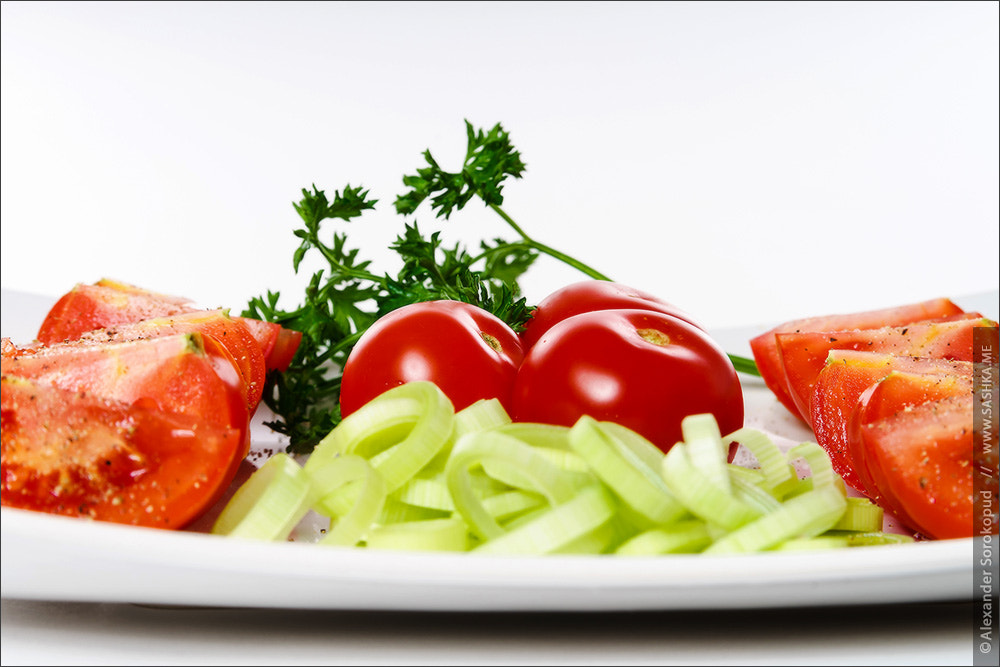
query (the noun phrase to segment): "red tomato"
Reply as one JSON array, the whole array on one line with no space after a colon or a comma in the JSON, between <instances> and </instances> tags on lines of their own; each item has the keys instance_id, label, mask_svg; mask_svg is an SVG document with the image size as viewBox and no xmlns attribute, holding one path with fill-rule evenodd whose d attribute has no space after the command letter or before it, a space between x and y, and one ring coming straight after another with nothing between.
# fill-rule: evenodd
<instances>
[{"instance_id":1,"label":"red tomato","mask_svg":"<svg viewBox=\"0 0 1000 667\"><path fill-rule=\"evenodd\" d=\"M876 483L873 462L874 456L868 454L866 433L872 429L870 425L927 402L970 393L972 388L972 377L951 374L893 371L864 391L852 413L847 427L848 451L852 466L864 486L862 491L897 519L914 530L918 529L918 522L911 518L895 498Z\"/></svg>"},{"instance_id":2,"label":"red tomato","mask_svg":"<svg viewBox=\"0 0 1000 667\"><path fill-rule=\"evenodd\" d=\"M973 357L972 335L974 327L996 327L998 323L975 314L963 314L963 318L944 322L920 322L900 327L888 327L847 331L823 332L777 333L776 338L788 389L800 414L808 420L811 415L810 403L816 379L823 368L830 351L847 349L874 352L883 352L912 357L925 357L971 361Z\"/></svg>"},{"instance_id":3,"label":"red tomato","mask_svg":"<svg viewBox=\"0 0 1000 667\"><path fill-rule=\"evenodd\" d=\"M984 474L995 480L997 472L996 447L992 449L992 457L976 459L973 444L973 393L966 391L944 399L927 402L862 425L860 434L875 484L900 507L918 531L929 537L937 539L973 537L973 474Z\"/></svg>"},{"instance_id":4,"label":"red tomato","mask_svg":"<svg viewBox=\"0 0 1000 667\"><path fill-rule=\"evenodd\" d=\"M518 374L514 389L514 420L571 426L584 414L601 421L612 421L636 431L665 451L682 439L681 420L690 414L713 413L724 435L743 426L744 409L742 389L735 369L723 350L701 329L670 315L643 310L602 310L576 315L555 324L528 352Z\"/></svg>"},{"instance_id":5,"label":"red tomato","mask_svg":"<svg viewBox=\"0 0 1000 667\"><path fill-rule=\"evenodd\" d=\"M179 528L216 501L233 478L248 450L249 436L245 386L230 353L212 338L198 334L180 334L115 343L66 343L48 347L20 349L6 343L3 348L2 371L4 379L25 383L5 385L3 424L3 502L14 506L85 515L112 521ZM104 464L105 476L94 472Z\"/></svg>"},{"instance_id":6,"label":"red tomato","mask_svg":"<svg viewBox=\"0 0 1000 667\"><path fill-rule=\"evenodd\" d=\"M119 324L112 327L83 333L77 340L84 343L94 343L117 342L177 334L197 332L213 338L231 354L247 387L247 408L252 412L256 409L263 391L265 379L265 358L260 346L243 320L231 318L223 310L198 310L165 317L160 317L128 323Z\"/></svg>"},{"instance_id":7,"label":"red tomato","mask_svg":"<svg viewBox=\"0 0 1000 667\"><path fill-rule=\"evenodd\" d=\"M552 293L539 303L521 335L525 350L529 349L555 324L571 316L588 312L615 309L636 309L653 311L673 316L685 321L697 327L702 328L691 316L681 309L651 294L614 282L599 280L587 280L571 284Z\"/></svg>"},{"instance_id":8,"label":"red tomato","mask_svg":"<svg viewBox=\"0 0 1000 667\"><path fill-rule=\"evenodd\" d=\"M463 302L442 300L407 305L389 313L378 320L362 335L349 356L343 370L341 392L341 414L346 417L372 399L392 388L411 381L425 380L435 383L452 401L458 411L480 399L497 398L509 412L511 391L523 353L517 334L501 320L481 308Z\"/></svg>"},{"instance_id":9,"label":"red tomato","mask_svg":"<svg viewBox=\"0 0 1000 667\"><path fill-rule=\"evenodd\" d=\"M864 485L855 470L849 452L847 431L850 418L862 394L871 386L894 371L954 375L972 378L972 366L971 362L897 356L892 354L847 350L835 350L830 352L823 370L818 376L813 390L811 424L818 444L824 448L830 457L834 470L854 489L864 491Z\"/></svg>"},{"instance_id":10,"label":"red tomato","mask_svg":"<svg viewBox=\"0 0 1000 667\"><path fill-rule=\"evenodd\" d=\"M119 289L112 285L125 285L120 283L90 285L79 284L60 298L46 315L36 337L41 343L50 344L76 339L85 332L156 317L174 315L190 311L192 306L174 299L166 299L152 293L145 294L136 292L137 288Z\"/></svg>"},{"instance_id":11,"label":"red tomato","mask_svg":"<svg viewBox=\"0 0 1000 667\"><path fill-rule=\"evenodd\" d=\"M105 329L149 319L203 311L187 299L153 292L133 285L103 278L94 285L79 284L57 301L44 320L37 335L38 341L48 344L77 339L87 332L97 329ZM287 368L301 340L302 334L287 329L275 323L240 317L235 319L247 326L259 346L264 357L266 370Z\"/></svg>"},{"instance_id":12,"label":"red tomato","mask_svg":"<svg viewBox=\"0 0 1000 667\"><path fill-rule=\"evenodd\" d=\"M786 332L822 332L867 329L889 326L902 326L924 320L939 319L961 314L963 310L948 299L940 298L919 303L849 314L843 314L815 317L793 320L773 328L757 336L750 341L752 352L762 379L779 401L793 414L807 420L809 416L800 414L790 394L782 367L775 334Z\"/></svg>"}]
</instances>

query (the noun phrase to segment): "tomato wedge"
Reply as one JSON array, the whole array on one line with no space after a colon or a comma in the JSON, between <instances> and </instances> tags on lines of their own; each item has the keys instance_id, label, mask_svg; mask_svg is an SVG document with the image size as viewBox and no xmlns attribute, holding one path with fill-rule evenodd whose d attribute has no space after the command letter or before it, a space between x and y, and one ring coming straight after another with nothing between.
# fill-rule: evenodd
<instances>
[{"instance_id":1,"label":"tomato wedge","mask_svg":"<svg viewBox=\"0 0 1000 667\"><path fill-rule=\"evenodd\" d=\"M973 474L984 465L990 468L995 479L997 466L995 458L991 461L973 461L973 392L963 392L940 400L930 401L873 421L864 420L859 433L873 480L883 494L892 498L906 516L908 523L924 535L936 539L971 537L973 533Z\"/></svg>"},{"instance_id":2,"label":"tomato wedge","mask_svg":"<svg viewBox=\"0 0 1000 667\"><path fill-rule=\"evenodd\" d=\"M824 366L830 350L843 349L890 353L912 357L928 357L969 361L973 360L973 330L977 327L996 327L998 323L969 312L957 320L915 323L901 327L887 327L849 331L780 333L775 336L789 392L801 416L809 420L811 416L811 400L816 379Z\"/></svg>"},{"instance_id":3,"label":"tomato wedge","mask_svg":"<svg viewBox=\"0 0 1000 667\"><path fill-rule=\"evenodd\" d=\"M57 301L44 320L37 335L39 341L46 344L75 340L87 332L97 329L105 329L155 318L174 316L203 310L187 299L155 292L115 280L103 279L92 285L79 284ZM265 370L286 370L297 349L303 334L285 328L278 324L244 317L233 317L246 325L258 344L265 361Z\"/></svg>"},{"instance_id":4,"label":"tomato wedge","mask_svg":"<svg viewBox=\"0 0 1000 667\"><path fill-rule=\"evenodd\" d=\"M777 333L846 331L856 329L868 329L889 326L902 326L921 321L944 318L961 314L963 310L949 299L940 298L912 304L849 314L838 314L792 320L771 329L751 339L750 346L762 379L779 401L793 414L807 420L809 416L800 414L787 386L776 339Z\"/></svg>"},{"instance_id":5,"label":"tomato wedge","mask_svg":"<svg viewBox=\"0 0 1000 667\"><path fill-rule=\"evenodd\" d=\"M862 393L847 426L848 451L852 466L862 483L865 494L902 523L916 530L917 524L894 498L876 484L870 459L862 432L867 425L880 420L887 419L922 404L968 393L972 391L972 377L948 374L891 371L888 375L871 386Z\"/></svg>"},{"instance_id":6,"label":"tomato wedge","mask_svg":"<svg viewBox=\"0 0 1000 667\"><path fill-rule=\"evenodd\" d=\"M241 433L242 451L238 459L245 457L249 447L248 414L245 386L230 353L211 337L190 333L129 341L98 344L73 342L38 348L21 348L4 345L1 374L53 384L66 390L81 391L128 404L143 400L166 412L189 416L205 426L234 429ZM237 459L232 465L234 472L239 463Z\"/></svg>"},{"instance_id":7,"label":"tomato wedge","mask_svg":"<svg viewBox=\"0 0 1000 667\"><path fill-rule=\"evenodd\" d=\"M243 320L230 318L224 310L198 310L170 316L154 318L135 322L119 324L109 328L86 332L79 336L78 342L98 344L108 342L118 342L163 336L181 333L199 333L212 338L231 354L247 387L247 405L252 414L261 399L265 380L265 358L259 344Z\"/></svg>"},{"instance_id":8,"label":"tomato wedge","mask_svg":"<svg viewBox=\"0 0 1000 667\"><path fill-rule=\"evenodd\" d=\"M165 412L143 400L130 404L5 374L0 383L2 398L2 502L4 506L119 523L171 529L182 528L214 504L232 481L231 462L243 449L239 430L203 424L196 416Z\"/></svg>"},{"instance_id":9,"label":"tomato wedge","mask_svg":"<svg viewBox=\"0 0 1000 667\"><path fill-rule=\"evenodd\" d=\"M93 285L78 284L60 298L48 312L38 331L37 340L45 344L52 344L77 339L86 332L163 316L179 315L196 309L193 305L182 299L165 296L122 283L105 280Z\"/></svg>"},{"instance_id":10,"label":"tomato wedge","mask_svg":"<svg viewBox=\"0 0 1000 667\"><path fill-rule=\"evenodd\" d=\"M894 371L948 375L972 378L972 362L898 356L893 354L846 350L833 350L829 354L826 364L817 379L813 390L811 424L817 442L827 451L834 469L848 485L859 491L865 491L865 486L855 470L850 455L847 432L850 418L862 395L868 388Z\"/></svg>"}]
</instances>

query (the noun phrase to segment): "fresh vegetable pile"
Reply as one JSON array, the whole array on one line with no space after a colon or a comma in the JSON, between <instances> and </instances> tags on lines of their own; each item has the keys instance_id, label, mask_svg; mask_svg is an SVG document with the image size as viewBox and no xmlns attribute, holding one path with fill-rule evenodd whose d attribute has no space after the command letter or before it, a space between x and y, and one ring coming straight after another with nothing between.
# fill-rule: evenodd
<instances>
[{"instance_id":1,"label":"fresh vegetable pile","mask_svg":"<svg viewBox=\"0 0 1000 667\"><path fill-rule=\"evenodd\" d=\"M683 419L683 440L665 453L646 439L619 424L582 416L572 427L511 421L497 399L480 400L456 413L447 396L431 382L416 381L389 390L344 419L316 448L303 467L285 453L272 457L237 492L215 524L214 533L268 541L287 539L311 509L332 520L320 543L329 545L530 555L569 553L648 555L672 553L723 554L902 542L911 538L881 532L883 511L866 499L848 498L824 451L812 442L793 448L786 457L763 433L744 428L723 438L712 415L693 415ZM728 448L734 441L743 444L759 459L759 469L753 470L727 463ZM805 461L812 475L802 480L791 463Z\"/></svg>"},{"instance_id":2,"label":"fresh vegetable pile","mask_svg":"<svg viewBox=\"0 0 1000 667\"><path fill-rule=\"evenodd\" d=\"M224 311L199 309L189 302L118 282L105 280L93 285L78 285L56 303L41 326L36 342L22 347L2 339L2 505L123 523L168 528L183 528L215 504L230 485L249 449L249 417L258 407L267 371L286 368L300 335L269 322L230 317Z\"/></svg>"},{"instance_id":3,"label":"fresh vegetable pile","mask_svg":"<svg viewBox=\"0 0 1000 667\"><path fill-rule=\"evenodd\" d=\"M508 223L518 238L483 241L477 249L444 246L437 231L425 237L414 219L390 247L403 262L396 275L378 273L347 244L347 234L323 225L352 221L377 204L363 188L346 187L330 200L314 185L294 207L303 221L292 269L315 250L329 266L310 277L303 303L285 311L276 292L252 299L241 316L197 307L188 300L109 280L74 287L49 311L34 343L20 346L3 339L3 505L164 528L183 528L217 504L249 450L249 418L263 401L275 416L267 425L288 438L288 450L270 457L222 510L214 532L261 539L286 539L311 511L330 520L323 543L381 548L467 550L498 553L717 553L874 544L910 539L881 533L883 509L926 538L971 535L972 467L996 471L996 459L972 460L971 332L998 324L941 299L891 309L789 322L751 340L754 361L724 353L690 314L653 295L613 282L597 270L531 237L501 208L504 180L521 176L525 165L500 125L485 133L467 124L468 151L461 169L448 173L425 151L426 166L402 179L408 190L394 201L397 213L409 217L425 202L444 220L476 198ZM784 454L761 433L746 428L739 372L760 375L781 403L812 426L819 444L803 443ZM518 280L542 254L577 268L589 278L558 290L532 308L521 295ZM754 469L732 465L739 444L758 460ZM873 500L846 497L844 481Z\"/></svg>"},{"instance_id":4,"label":"fresh vegetable pile","mask_svg":"<svg viewBox=\"0 0 1000 667\"><path fill-rule=\"evenodd\" d=\"M978 469L995 479L997 471L995 447L990 457L973 449L973 329L997 327L997 322L963 310L946 298L886 309L797 320L780 325L754 338L750 343L763 380L784 406L809 424L845 482L870 497L903 524L930 538L968 537L973 534L973 476Z\"/></svg>"}]
</instances>

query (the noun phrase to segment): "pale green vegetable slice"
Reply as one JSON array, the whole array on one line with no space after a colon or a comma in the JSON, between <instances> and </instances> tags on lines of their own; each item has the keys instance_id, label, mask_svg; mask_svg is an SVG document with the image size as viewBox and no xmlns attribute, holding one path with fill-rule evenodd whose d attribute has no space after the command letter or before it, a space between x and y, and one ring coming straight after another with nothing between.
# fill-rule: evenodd
<instances>
[{"instance_id":1,"label":"pale green vegetable slice","mask_svg":"<svg viewBox=\"0 0 1000 667\"><path fill-rule=\"evenodd\" d=\"M847 507L845 513L831 529L864 533L872 533L881 531L884 520L884 513L883 509L866 498L850 497L847 500Z\"/></svg>"},{"instance_id":2,"label":"pale green vegetable slice","mask_svg":"<svg viewBox=\"0 0 1000 667\"><path fill-rule=\"evenodd\" d=\"M761 510L726 492L695 467L688 458L686 446L682 443L673 446L664 458L661 471L663 477L671 491L692 514L720 528L727 530L734 530L761 517Z\"/></svg>"},{"instance_id":3,"label":"pale green vegetable slice","mask_svg":"<svg viewBox=\"0 0 1000 667\"><path fill-rule=\"evenodd\" d=\"M657 524L670 523L685 514L686 510L674 496L663 479L629 448L607 432L596 420L583 415L570 430L569 438L571 447L588 463L598 477L624 502L632 509L647 520Z\"/></svg>"},{"instance_id":4,"label":"pale green vegetable slice","mask_svg":"<svg viewBox=\"0 0 1000 667\"><path fill-rule=\"evenodd\" d=\"M410 521L375 527L367 535L366 546L370 548L392 550L440 551L467 551L469 542L468 528L462 520L454 518L443 518L420 521Z\"/></svg>"},{"instance_id":5,"label":"pale green vegetable slice","mask_svg":"<svg viewBox=\"0 0 1000 667\"><path fill-rule=\"evenodd\" d=\"M448 442L453 424L454 411L451 402L435 384L421 381L408 383L391 389L347 417L315 449L306 467L318 458L321 464L333 454L356 454L369 458L393 446L392 454L373 464L384 480L387 491L391 493L417 474ZM401 430L411 423L410 427L400 441Z\"/></svg>"},{"instance_id":6,"label":"pale green vegetable slice","mask_svg":"<svg viewBox=\"0 0 1000 667\"><path fill-rule=\"evenodd\" d=\"M716 485L726 494L731 493L730 477L727 468L728 449L723 444L718 425L712 414L697 414L685 417L681 423L684 444L689 461L702 475L707 480Z\"/></svg>"},{"instance_id":7,"label":"pale green vegetable slice","mask_svg":"<svg viewBox=\"0 0 1000 667\"><path fill-rule=\"evenodd\" d=\"M595 484L582 490L573 497L545 511L531 521L492 539L473 549L473 553L484 554L528 554L541 555L555 552L581 538L611 519L615 512L616 503L600 484Z\"/></svg>"},{"instance_id":8,"label":"pale green vegetable slice","mask_svg":"<svg viewBox=\"0 0 1000 667\"><path fill-rule=\"evenodd\" d=\"M543 456L537 453L534 448L515 438L496 431L485 431L464 436L456 443L446 468L446 482L456 509L469 525L475 535L482 539L492 539L504 534L504 530L483 506L481 499L472 487L470 468L493 461L520 469L524 489L542 494L552 504L558 504L572 498L578 489L577 480L569 473L560 469Z\"/></svg>"},{"instance_id":9,"label":"pale green vegetable slice","mask_svg":"<svg viewBox=\"0 0 1000 667\"><path fill-rule=\"evenodd\" d=\"M833 485L826 485L790 499L768 514L739 528L716 541L703 552L709 554L749 553L769 549L789 539L814 537L834 527L846 509L846 499L841 491Z\"/></svg>"},{"instance_id":10,"label":"pale green vegetable slice","mask_svg":"<svg viewBox=\"0 0 1000 667\"><path fill-rule=\"evenodd\" d=\"M309 478L302 468L286 453L278 453L266 461L243 485L239 487L214 524L211 532L215 534L263 540L285 540L308 512L312 498Z\"/></svg>"},{"instance_id":11,"label":"pale green vegetable slice","mask_svg":"<svg viewBox=\"0 0 1000 667\"><path fill-rule=\"evenodd\" d=\"M655 528L642 532L619 546L615 553L619 555L647 556L674 553L691 553L700 551L712 542L712 536L705 522L698 520L683 520L674 523L669 528Z\"/></svg>"},{"instance_id":12,"label":"pale green vegetable slice","mask_svg":"<svg viewBox=\"0 0 1000 667\"><path fill-rule=\"evenodd\" d=\"M754 457L764 478L764 486L769 489L776 490L794 481L795 473L778 446L764 433L755 429L744 427L730 434L723 439L723 443L728 447L732 443L737 442L749 451ZM780 491L775 495L782 496Z\"/></svg>"},{"instance_id":13,"label":"pale green vegetable slice","mask_svg":"<svg viewBox=\"0 0 1000 667\"><path fill-rule=\"evenodd\" d=\"M381 475L371 467L365 459L357 455L347 454L329 460L308 470L312 483L316 489L330 490L315 501L313 506L316 511L331 517L331 527L320 543L330 545L352 546L362 540L368 530L382 511L386 498L386 485ZM339 506L331 507L330 496L336 497L338 492L345 484L362 482L354 504L344 514Z\"/></svg>"}]
</instances>

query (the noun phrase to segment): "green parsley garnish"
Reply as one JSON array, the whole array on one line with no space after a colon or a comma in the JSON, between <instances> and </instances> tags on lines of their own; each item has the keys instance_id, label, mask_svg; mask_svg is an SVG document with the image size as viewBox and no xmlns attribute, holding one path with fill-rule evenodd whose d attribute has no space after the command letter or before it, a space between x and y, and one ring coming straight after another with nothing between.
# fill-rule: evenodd
<instances>
[{"instance_id":1,"label":"green parsley garnish","mask_svg":"<svg viewBox=\"0 0 1000 667\"><path fill-rule=\"evenodd\" d=\"M329 200L324 191L315 188L302 190L302 199L294 206L304 225L293 232L301 241L292 258L296 274L306 253L319 252L330 266L311 276L302 305L289 311L278 308L279 293L269 291L265 297L253 297L242 315L275 322L304 334L298 352L287 371L270 373L262 401L279 417L266 425L290 438L289 453L306 454L339 422L340 370L358 339L380 316L407 304L442 299L459 300L485 308L519 332L530 318L532 309L523 297L517 281L541 254L548 255L596 279L611 280L594 268L532 238L502 209L504 180L521 178L526 166L499 122L488 132L478 131L466 120L468 150L460 172L443 171L428 149L423 154L427 165L402 178L408 190L394 200L397 214L411 217L426 199L437 217L446 219L476 198L499 215L519 236L514 240L483 240L474 252L460 243L445 248L437 231L426 236L415 222L404 222L404 230L389 247L402 258L402 267L395 276L373 272L370 261L359 257L359 250L348 248L346 231L335 231L325 243L323 221L350 222L377 204L362 187L346 186Z\"/></svg>"}]
</instances>

